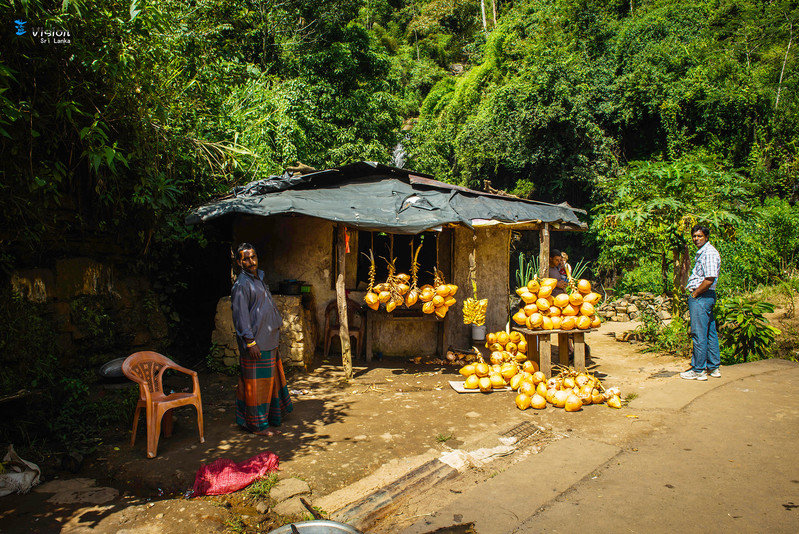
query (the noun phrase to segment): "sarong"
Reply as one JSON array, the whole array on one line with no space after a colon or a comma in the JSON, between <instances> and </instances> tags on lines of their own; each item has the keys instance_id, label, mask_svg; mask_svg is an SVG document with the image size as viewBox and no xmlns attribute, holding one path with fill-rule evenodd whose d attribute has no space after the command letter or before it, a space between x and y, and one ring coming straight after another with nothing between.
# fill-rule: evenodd
<instances>
[{"instance_id":1,"label":"sarong","mask_svg":"<svg viewBox=\"0 0 799 534\"><path fill-rule=\"evenodd\" d=\"M236 420L239 425L252 432L263 430L271 426L279 426L286 415L293 409L282 364L277 348L270 351L262 351L260 359L252 359L247 351L240 356L240 373L237 390L236 407Z\"/></svg>"}]
</instances>

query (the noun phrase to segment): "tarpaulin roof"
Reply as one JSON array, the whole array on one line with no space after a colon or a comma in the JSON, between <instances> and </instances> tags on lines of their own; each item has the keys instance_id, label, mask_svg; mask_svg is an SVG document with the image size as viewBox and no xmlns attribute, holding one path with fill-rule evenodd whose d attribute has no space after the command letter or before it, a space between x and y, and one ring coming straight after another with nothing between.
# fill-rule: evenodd
<instances>
[{"instance_id":1,"label":"tarpaulin roof","mask_svg":"<svg viewBox=\"0 0 799 534\"><path fill-rule=\"evenodd\" d=\"M415 234L451 223L459 223L469 226L491 224L555 223L562 229L583 230L587 227L577 217L577 210L567 205L556 205L481 192L437 181L426 175L369 162L361 162L336 168L300 175L275 176L235 188L229 196L204 205L192 211L186 219L186 224L195 224L233 214L243 214L264 216L299 214L342 223L353 228L402 234Z\"/></svg>"}]
</instances>

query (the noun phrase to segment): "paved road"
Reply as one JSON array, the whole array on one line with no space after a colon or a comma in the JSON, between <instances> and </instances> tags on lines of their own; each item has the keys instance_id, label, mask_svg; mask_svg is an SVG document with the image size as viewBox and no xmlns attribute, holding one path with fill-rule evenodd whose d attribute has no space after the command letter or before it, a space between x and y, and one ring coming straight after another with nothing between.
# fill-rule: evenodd
<instances>
[{"instance_id":1,"label":"paved road","mask_svg":"<svg viewBox=\"0 0 799 534\"><path fill-rule=\"evenodd\" d=\"M797 403L799 365L779 359L726 368L724 378L703 383L675 379L643 394L629 405L629 412L643 419L656 410L672 410L654 430L636 439L621 450L595 440L571 438L550 444L543 452L525 459L515 468L498 475L403 532L410 533L430 532L443 526L473 522L477 534L545 532L563 532L703 533L708 532L799 533L799 407Z\"/></svg>"}]
</instances>

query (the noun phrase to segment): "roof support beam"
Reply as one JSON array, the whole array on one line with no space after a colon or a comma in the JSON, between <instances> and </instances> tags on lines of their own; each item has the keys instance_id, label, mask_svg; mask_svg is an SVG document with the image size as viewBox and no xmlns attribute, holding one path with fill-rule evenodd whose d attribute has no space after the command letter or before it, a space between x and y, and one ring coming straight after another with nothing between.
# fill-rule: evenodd
<instances>
[{"instance_id":1,"label":"roof support beam","mask_svg":"<svg viewBox=\"0 0 799 534\"><path fill-rule=\"evenodd\" d=\"M539 255L539 278L544 278L548 277L550 246L550 227L549 223L543 223L543 224L539 232L539 248L540 252Z\"/></svg>"},{"instance_id":2,"label":"roof support beam","mask_svg":"<svg viewBox=\"0 0 799 534\"><path fill-rule=\"evenodd\" d=\"M345 373L345 380L350 381L353 376L352 358L348 322L348 315L345 285L346 263L346 227L342 224L338 224L336 244L337 248L337 270L338 272L335 285L338 316L340 326L339 331L342 353L342 361Z\"/></svg>"}]
</instances>

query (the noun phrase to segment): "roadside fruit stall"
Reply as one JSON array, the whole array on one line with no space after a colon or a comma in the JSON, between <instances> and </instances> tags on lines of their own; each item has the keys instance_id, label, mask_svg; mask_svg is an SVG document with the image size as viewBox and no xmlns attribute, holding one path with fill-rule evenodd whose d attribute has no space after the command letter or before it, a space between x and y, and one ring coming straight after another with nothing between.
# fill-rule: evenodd
<instances>
[{"instance_id":1,"label":"roadside fruit stall","mask_svg":"<svg viewBox=\"0 0 799 534\"><path fill-rule=\"evenodd\" d=\"M462 364L459 373L464 377L463 381L450 381L451 388L461 393L474 392L491 393L495 391L516 391L514 400L520 411L530 408L541 410L550 405L571 412L581 410L583 406L600 403L617 409L622 407L619 388L605 388L600 379L585 368L585 334L599 328L601 321L594 311L602 296L593 291L588 280L578 278L585 268L578 264L573 277L570 272L566 290L553 296L553 292L557 291L557 280L553 278L540 278L536 271L515 291L522 301L519 310L510 317L517 326L488 334L485 345L490 354L487 362L476 346L473 356L466 355L465 361L455 357L454 362ZM559 363L552 367L550 337L553 333L558 335ZM570 366L569 346L571 337L573 344L574 366Z\"/></svg>"},{"instance_id":2,"label":"roadside fruit stall","mask_svg":"<svg viewBox=\"0 0 799 534\"><path fill-rule=\"evenodd\" d=\"M348 298L365 306L365 326L367 355L400 356L434 355L443 359L447 347L464 347L484 338L485 332L505 328L510 314L508 296L511 291L509 277L511 243L515 232L538 232L540 257L548 257L551 231L582 231L587 229L574 208L481 191L440 182L422 174L368 162L363 162L321 171L304 169L237 187L229 196L196 208L186 219L191 224L212 221L231 235L233 249L241 242L251 242L258 251L266 282L271 285L286 279L302 280L309 289L308 302L318 324L323 324L325 311L333 301L343 322L338 329L343 363L349 377L352 365L347 307ZM317 346L323 345L321 328L301 333L305 344L312 335Z\"/></svg>"},{"instance_id":3,"label":"roadside fruit stall","mask_svg":"<svg viewBox=\"0 0 799 534\"><path fill-rule=\"evenodd\" d=\"M491 351L489 361L485 361L480 351L475 348L474 353L461 360L459 373L464 377L463 381L450 381L450 387L460 393L476 392L489 393L497 391L516 391L514 401L519 409L544 409L549 405L569 411L578 411L584 406L592 404L604 404L612 408L622 408L619 388L605 388L600 379L592 373L561 364L554 367L554 374L550 376L540 369L539 363L532 358L526 336L515 329L509 332L501 331L488 334L486 344Z\"/></svg>"},{"instance_id":4,"label":"roadside fruit stall","mask_svg":"<svg viewBox=\"0 0 799 534\"><path fill-rule=\"evenodd\" d=\"M601 295L591 290L591 283L587 280L570 277L566 291L553 296L553 292L556 288L557 280L550 278L539 279L537 275L515 291L524 305L511 317L516 326L514 330L524 334L529 345L533 347L533 357L540 362L542 370L548 378L552 375L550 358L539 358L539 353L549 355L551 335L558 335L559 363L566 366L569 361L569 338L572 338L575 367L580 371L585 371L585 334L600 327L601 321L595 310L601 299Z\"/></svg>"}]
</instances>

